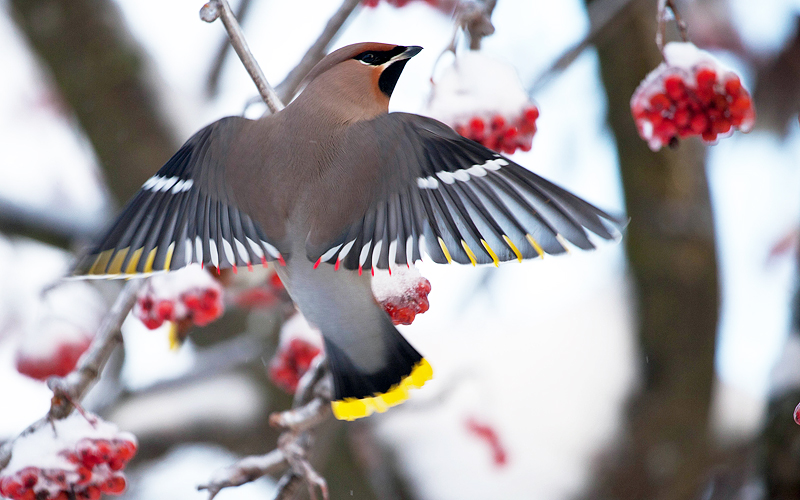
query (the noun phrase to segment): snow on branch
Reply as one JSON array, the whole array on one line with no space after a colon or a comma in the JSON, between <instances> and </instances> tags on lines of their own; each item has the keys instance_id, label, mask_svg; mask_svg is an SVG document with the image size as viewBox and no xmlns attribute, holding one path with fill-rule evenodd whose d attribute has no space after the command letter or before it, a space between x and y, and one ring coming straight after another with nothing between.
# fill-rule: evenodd
<instances>
[{"instance_id":1,"label":"snow on branch","mask_svg":"<svg viewBox=\"0 0 800 500\"><path fill-rule=\"evenodd\" d=\"M666 26L667 22L674 19L679 30L683 42L688 41L688 30L687 25L682 19L675 6L674 0L658 0L657 17L658 28L656 31L656 45L663 55Z\"/></svg>"},{"instance_id":2,"label":"snow on branch","mask_svg":"<svg viewBox=\"0 0 800 500\"><path fill-rule=\"evenodd\" d=\"M252 54L246 41L243 32L226 0L211 0L200 9L200 16L203 21L210 23L220 18L230 39L231 43L240 59L254 82L260 94L272 113L276 113L284 108L283 103L267 80L262 70Z\"/></svg>"},{"instance_id":3,"label":"snow on branch","mask_svg":"<svg viewBox=\"0 0 800 500\"><path fill-rule=\"evenodd\" d=\"M0 471L6 466L11 458L11 452L14 442L21 437L31 433L54 420L67 418L100 374L115 348L122 343L121 326L135 302L137 294L145 280L137 279L127 282L101 324L88 350L81 358L75 370L64 377L51 377L48 381L48 386L54 393L48 414L28 427L20 436L4 444L0 450Z\"/></svg>"}]
</instances>

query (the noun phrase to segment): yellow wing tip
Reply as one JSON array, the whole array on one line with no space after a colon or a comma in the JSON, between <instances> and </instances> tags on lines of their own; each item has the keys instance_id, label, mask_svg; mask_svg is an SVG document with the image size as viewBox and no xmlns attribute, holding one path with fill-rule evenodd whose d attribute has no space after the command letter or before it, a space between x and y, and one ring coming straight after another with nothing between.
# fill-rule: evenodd
<instances>
[{"instance_id":1,"label":"yellow wing tip","mask_svg":"<svg viewBox=\"0 0 800 500\"><path fill-rule=\"evenodd\" d=\"M523 262L523 258L519 250L509 237L507 235L503 235L504 240L515 255L519 262Z\"/></svg>"},{"instance_id":2,"label":"yellow wing tip","mask_svg":"<svg viewBox=\"0 0 800 500\"><path fill-rule=\"evenodd\" d=\"M433 370L427 360L423 358L416 364L411 373L394 386L384 393L369 397L359 399L351 398L331 402L333 413L337 419L351 421L368 416L375 412L382 413L386 411L391 407L399 405L408 399L410 390L422 388L425 383L433 378Z\"/></svg>"},{"instance_id":3,"label":"yellow wing tip","mask_svg":"<svg viewBox=\"0 0 800 500\"><path fill-rule=\"evenodd\" d=\"M495 267L499 267L499 260L496 254L491 248L485 240L481 239L481 242L483 246L489 254L491 257L495 266Z\"/></svg>"},{"instance_id":4,"label":"yellow wing tip","mask_svg":"<svg viewBox=\"0 0 800 500\"><path fill-rule=\"evenodd\" d=\"M472 266L475 267L477 262L476 261L476 257L474 253L465 240L461 240L461 243L463 248L467 254L469 259L470 259Z\"/></svg>"},{"instance_id":5,"label":"yellow wing tip","mask_svg":"<svg viewBox=\"0 0 800 500\"><path fill-rule=\"evenodd\" d=\"M544 260L544 257L545 253L543 249L533 237L531 234L525 234L526 238L534 249L539 253L539 257Z\"/></svg>"},{"instance_id":6,"label":"yellow wing tip","mask_svg":"<svg viewBox=\"0 0 800 500\"><path fill-rule=\"evenodd\" d=\"M445 244L445 243L441 237L440 238L439 236L438 241L448 264L452 264L452 259L448 249L447 248Z\"/></svg>"}]
</instances>

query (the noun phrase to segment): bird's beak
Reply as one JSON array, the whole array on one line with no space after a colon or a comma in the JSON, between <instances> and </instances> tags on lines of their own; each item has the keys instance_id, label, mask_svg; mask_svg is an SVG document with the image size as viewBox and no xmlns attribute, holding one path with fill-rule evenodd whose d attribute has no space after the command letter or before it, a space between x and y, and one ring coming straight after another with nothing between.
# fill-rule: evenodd
<instances>
[{"instance_id":1,"label":"bird's beak","mask_svg":"<svg viewBox=\"0 0 800 500\"><path fill-rule=\"evenodd\" d=\"M419 53L423 48L419 46L407 46L405 50L391 59L391 63L396 61L409 59L413 57Z\"/></svg>"}]
</instances>

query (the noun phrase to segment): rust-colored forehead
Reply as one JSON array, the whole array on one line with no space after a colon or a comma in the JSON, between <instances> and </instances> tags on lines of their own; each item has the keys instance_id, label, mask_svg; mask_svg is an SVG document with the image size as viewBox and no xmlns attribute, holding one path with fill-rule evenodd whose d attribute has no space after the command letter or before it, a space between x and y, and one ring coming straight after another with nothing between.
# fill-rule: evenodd
<instances>
[{"instance_id":1,"label":"rust-colored forehead","mask_svg":"<svg viewBox=\"0 0 800 500\"><path fill-rule=\"evenodd\" d=\"M337 62L343 61L351 58L365 51L390 51L399 45L372 42L363 42L346 46L336 50L331 53L322 60L333 59Z\"/></svg>"},{"instance_id":2,"label":"rust-colored forehead","mask_svg":"<svg viewBox=\"0 0 800 500\"><path fill-rule=\"evenodd\" d=\"M362 42L343 47L332 52L320 61L309 73L304 79L305 83L309 82L332 67L341 62L348 60L365 51L390 51L399 45L373 42Z\"/></svg>"}]
</instances>

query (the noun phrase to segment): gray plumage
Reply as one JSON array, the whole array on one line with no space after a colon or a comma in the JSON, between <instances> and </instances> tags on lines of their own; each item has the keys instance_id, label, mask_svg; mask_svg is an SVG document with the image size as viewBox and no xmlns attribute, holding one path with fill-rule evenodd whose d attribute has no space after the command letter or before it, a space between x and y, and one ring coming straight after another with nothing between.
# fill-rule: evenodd
<instances>
[{"instance_id":1,"label":"gray plumage","mask_svg":"<svg viewBox=\"0 0 800 500\"><path fill-rule=\"evenodd\" d=\"M323 332L338 399L361 398L385 392L409 375L422 358L397 332L371 294L369 270L411 264L426 253L436 262L489 263L565 252L565 241L584 249L594 248L586 229L607 240L618 236L622 222L487 148L464 138L436 120L406 113L388 113L389 97L406 61L420 48L369 43L349 46L331 53L311 71L304 91L280 113L255 121L231 116L214 123L194 135L132 200L96 248L76 266L76 274L95 276L136 274L182 267L194 262L226 268L279 260L277 271L302 313Z\"/></svg>"}]
</instances>

